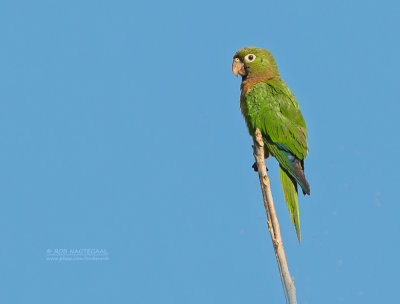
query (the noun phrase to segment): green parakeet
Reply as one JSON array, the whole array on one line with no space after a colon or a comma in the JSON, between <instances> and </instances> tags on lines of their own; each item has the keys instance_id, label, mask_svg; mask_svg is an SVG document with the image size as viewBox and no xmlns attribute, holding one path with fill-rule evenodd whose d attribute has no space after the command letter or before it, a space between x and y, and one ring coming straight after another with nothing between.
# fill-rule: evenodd
<instances>
[{"instance_id":1,"label":"green parakeet","mask_svg":"<svg viewBox=\"0 0 400 304\"><path fill-rule=\"evenodd\" d=\"M257 128L261 131L265 145L265 157L272 155L278 160L280 167L280 177L285 200L288 206L292 223L294 224L299 242L301 241L299 211L297 189L297 183L301 188L304 194L310 194L310 187L304 175L304 160L308 151L306 124L294 95L282 79L272 54L264 49L253 47L246 47L239 50L233 57L232 70L235 76L242 75L240 103L241 110L246 122L250 135L254 137Z\"/></svg>"}]
</instances>

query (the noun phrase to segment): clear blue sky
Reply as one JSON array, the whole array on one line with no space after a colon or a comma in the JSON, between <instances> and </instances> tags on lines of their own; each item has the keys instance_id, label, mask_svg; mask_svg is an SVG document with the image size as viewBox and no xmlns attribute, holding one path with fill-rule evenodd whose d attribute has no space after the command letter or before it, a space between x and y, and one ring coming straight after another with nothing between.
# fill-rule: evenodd
<instances>
[{"instance_id":1,"label":"clear blue sky","mask_svg":"<svg viewBox=\"0 0 400 304\"><path fill-rule=\"evenodd\" d=\"M399 160L399 53L400 5L393 1L290 1L217 2L205 1L2 1L0 5L0 153L1 157L0 264L0 303L174 303L284 303L284 297L269 235L257 177L251 168L253 161L250 138L239 110L240 81L231 74L232 55L242 46L260 46L273 52L283 77L297 97L308 126L310 152L306 162L306 171L311 187L311 197L300 197L302 242L299 247L283 198L275 159L268 160L273 191L289 264L301 304L334 303L393 303L398 287L400 243ZM108 250L109 261L47 261L46 251L57 249L91 248Z\"/></svg>"}]
</instances>

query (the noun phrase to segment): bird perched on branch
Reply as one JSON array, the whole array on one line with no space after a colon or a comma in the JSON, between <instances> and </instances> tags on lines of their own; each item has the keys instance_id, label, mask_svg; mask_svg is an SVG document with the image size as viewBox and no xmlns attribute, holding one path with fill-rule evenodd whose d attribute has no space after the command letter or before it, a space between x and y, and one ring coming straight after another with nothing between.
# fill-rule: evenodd
<instances>
[{"instance_id":1,"label":"bird perched on branch","mask_svg":"<svg viewBox=\"0 0 400 304\"><path fill-rule=\"evenodd\" d=\"M280 166L280 177L285 200L288 206L292 223L294 224L299 242L301 241L297 185L301 187L303 194L310 194L310 186L304 175L304 160L308 151L306 125L295 97L281 77L275 61L271 53L264 49L253 47L245 47L236 52L233 58L232 70L235 76L242 75L240 103L241 110L246 122L250 134L254 139L256 128L260 130L265 146L265 158L272 154L278 161ZM257 171L256 163L253 167Z\"/></svg>"}]
</instances>

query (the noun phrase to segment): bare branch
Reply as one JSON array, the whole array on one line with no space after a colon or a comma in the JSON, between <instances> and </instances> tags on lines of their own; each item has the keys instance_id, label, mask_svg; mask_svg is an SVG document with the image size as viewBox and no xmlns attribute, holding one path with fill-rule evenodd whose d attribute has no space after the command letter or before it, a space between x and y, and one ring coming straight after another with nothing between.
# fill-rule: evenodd
<instances>
[{"instance_id":1,"label":"bare branch","mask_svg":"<svg viewBox=\"0 0 400 304\"><path fill-rule=\"evenodd\" d=\"M264 204L268 220L268 229L270 233L277 261L281 279L285 294L287 304L297 304L296 295L296 290L292 278L290 274L282 241L280 231L279 224L274 205L268 176L265 164L264 148L264 144L260 130L258 128L255 133L254 143L253 147L254 155L257 165L261 188L263 196Z\"/></svg>"}]
</instances>

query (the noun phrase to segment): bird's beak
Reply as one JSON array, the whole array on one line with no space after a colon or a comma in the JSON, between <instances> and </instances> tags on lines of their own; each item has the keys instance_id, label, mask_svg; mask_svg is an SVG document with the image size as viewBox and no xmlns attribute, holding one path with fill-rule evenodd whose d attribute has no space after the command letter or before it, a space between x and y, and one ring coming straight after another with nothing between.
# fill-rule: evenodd
<instances>
[{"instance_id":1,"label":"bird's beak","mask_svg":"<svg viewBox=\"0 0 400 304\"><path fill-rule=\"evenodd\" d=\"M233 74L237 77L239 73L242 76L244 76L245 72L244 65L240 60L239 58L234 58L232 65L232 70Z\"/></svg>"}]
</instances>

